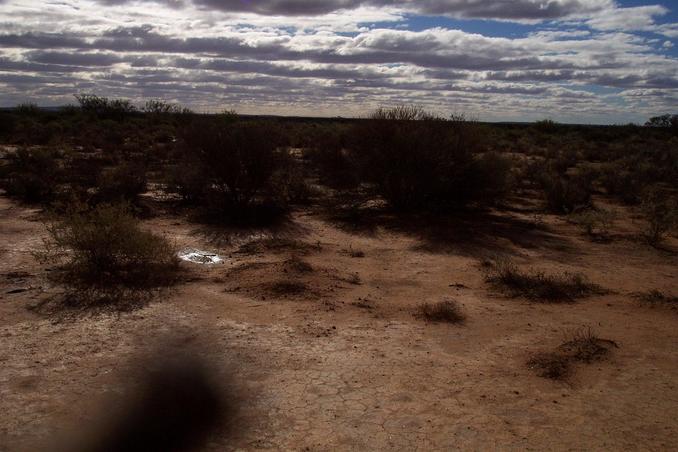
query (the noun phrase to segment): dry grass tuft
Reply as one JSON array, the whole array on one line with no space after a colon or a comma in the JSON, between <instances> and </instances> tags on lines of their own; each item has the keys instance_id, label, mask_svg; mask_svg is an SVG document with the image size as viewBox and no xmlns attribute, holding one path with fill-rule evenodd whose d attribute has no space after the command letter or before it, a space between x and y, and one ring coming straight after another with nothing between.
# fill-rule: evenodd
<instances>
[{"instance_id":1,"label":"dry grass tuft","mask_svg":"<svg viewBox=\"0 0 678 452\"><path fill-rule=\"evenodd\" d=\"M561 380L565 379L570 375L572 370L569 358L563 354L551 352L543 352L534 355L527 363L528 367L536 370L537 374L541 377L556 380Z\"/></svg>"},{"instance_id":2,"label":"dry grass tuft","mask_svg":"<svg viewBox=\"0 0 678 452\"><path fill-rule=\"evenodd\" d=\"M659 305L668 306L674 308L678 308L678 296L667 294L655 289L650 291L637 294L635 295L641 302L652 305Z\"/></svg>"},{"instance_id":3,"label":"dry grass tuft","mask_svg":"<svg viewBox=\"0 0 678 452\"><path fill-rule=\"evenodd\" d=\"M435 303L424 303L419 305L415 313L415 316L420 317L428 321L435 322L462 323L465 321L466 317L460 308L457 302L453 300L445 300Z\"/></svg>"},{"instance_id":4,"label":"dry grass tuft","mask_svg":"<svg viewBox=\"0 0 678 452\"><path fill-rule=\"evenodd\" d=\"M576 299L605 292L602 288L587 281L583 275L579 274L564 273L559 275L548 275L543 272L536 272L528 273L521 270L509 260L501 260L492 266L485 280L506 291L510 296L517 297L522 296L534 301L547 302L570 302Z\"/></svg>"},{"instance_id":5,"label":"dry grass tuft","mask_svg":"<svg viewBox=\"0 0 678 452\"><path fill-rule=\"evenodd\" d=\"M578 362L587 364L605 359L609 354L612 348L617 348L618 346L615 341L599 338L590 328L577 330L573 333L572 337L564 342L553 352L541 352L536 354L528 360L527 366L535 370L540 377L558 380L563 380L570 376L573 372L572 365Z\"/></svg>"}]
</instances>

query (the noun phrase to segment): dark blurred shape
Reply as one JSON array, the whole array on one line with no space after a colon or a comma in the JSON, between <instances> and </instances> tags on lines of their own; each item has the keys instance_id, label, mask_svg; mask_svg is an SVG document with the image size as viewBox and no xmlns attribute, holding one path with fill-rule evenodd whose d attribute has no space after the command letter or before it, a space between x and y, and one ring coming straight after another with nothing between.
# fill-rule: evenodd
<instances>
[{"instance_id":1,"label":"dark blurred shape","mask_svg":"<svg viewBox=\"0 0 678 452\"><path fill-rule=\"evenodd\" d=\"M127 401L123 402L123 409L106 421L103 428L91 434L79 445L71 445L65 450L87 452L140 451L188 451L202 449L210 433L219 427L225 425L222 421L232 420L236 405L231 399L227 400L220 388L216 385L206 367L196 359L183 356L179 358L173 358L145 372L138 390Z\"/></svg>"}]
</instances>

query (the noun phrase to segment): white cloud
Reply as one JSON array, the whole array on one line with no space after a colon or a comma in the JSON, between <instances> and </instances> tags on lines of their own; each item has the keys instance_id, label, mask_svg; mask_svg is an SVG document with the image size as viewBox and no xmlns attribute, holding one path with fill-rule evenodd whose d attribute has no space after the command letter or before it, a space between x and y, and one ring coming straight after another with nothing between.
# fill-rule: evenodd
<instances>
[{"instance_id":1,"label":"white cloud","mask_svg":"<svg viewBox=\"0 0 678 452\"><path fill-rule=\"evenodd\" d=\"M648 39L634 32L639 30L678 36L678 24L655 24L655 19L666 11L664 7L621 8L610 0L576 1L438 1L408 2L339 0L333 4L352 8L301 16L290 14L296 1L260 2L263 14L226 8L197 7L194 3L134 2L79 0L44 2L13 0L0 4L0 83L5 106L27 100L57 104L71 101L72 92L86 91L131 98L162 97L203 110L232 106L244 112L341 115L362 114L373 105L415 102L437 111L466 110L483 119L524 119L530 115L597 120L614 115L645 115L675 99L678 86L678 61L665 50L674 44L668 40ZM467 17L477 14L507 19L511 2L515 8L509 21L540 21L555 17L522 37L494 37L441 27L418 31L406 30L408 9ZM380 28L365 24L381 22ZM545 5L546 11L533 10ZM644 97L635 93L653 93Z\"/></svg>"}]
</instances>

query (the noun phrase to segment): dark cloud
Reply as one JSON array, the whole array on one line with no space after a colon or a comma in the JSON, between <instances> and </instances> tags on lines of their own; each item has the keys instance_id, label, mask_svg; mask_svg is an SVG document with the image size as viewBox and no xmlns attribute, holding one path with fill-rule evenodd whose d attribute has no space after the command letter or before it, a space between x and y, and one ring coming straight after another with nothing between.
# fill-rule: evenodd
<instances>
[{"instance_id":1,"label":"dark cloud","mask_svg":"<svg viewBox=\"0 0 678 452\"><path fill-rule=\"evenodd\" d=\"M110 53L93 53L71 52L34 51L25 55L29 61L46 64L58 65L92 67L103 66L109 66L124 61L124 57Z\"/></svg>"},{"instance_id":2,"label":"dark cloud","mask_svg":"<svg viewBox=\"0 0 678 452\"><path fill-rule=\"evenodd\" d=\"M231 12L247 12L261 15L292 16L314 16L363 7L388 7L401 9L415 13L433 15L446 15L455 17L518 20L540 20L561 18L577 14L591 13L611 6L612 2L608 0L192 0L192 3L201 8ZM185 6L191 0L150 0L160 2L173 7ZM99 0L102 4L113 5L126 3L132 0Z\"/></svg>"}]
</instances>

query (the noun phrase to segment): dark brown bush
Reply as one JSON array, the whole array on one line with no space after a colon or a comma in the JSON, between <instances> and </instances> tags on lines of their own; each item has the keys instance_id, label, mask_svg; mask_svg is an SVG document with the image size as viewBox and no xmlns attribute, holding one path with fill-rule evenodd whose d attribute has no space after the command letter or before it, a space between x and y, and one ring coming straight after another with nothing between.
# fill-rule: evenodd
<instances>
[{"instance_id":1,"label":"dark brown bush","mask_svg":"<svg viewBox=\"0 0 678 452\"><path fill-rule=\"evenodd\" d=\"M96 202L101 203L136 202L140 194L145 193L147 186L146 166L140 162L128 161L116 167L105 170L100 174L97 183Z\"/></svg>"},{"instance_id":2,"label":"dark brown bush","mask_svg":"<svg viewBox=\"0 0 678 452\"><path fill-rule=\"evenodd\" d=\"M589 178L574 176L575 177L561 176L557 172L553 171L544 174L541 178L547 207L551 212L558 213L570 213L579 208L589 206L591 202L591 194L592 190Z\"/></svg>"},{"instance_id":3,"label":"dark brown bush","mask_svg":"<svg viewBox=\"0 0 678 452\"><path fill-rule=\"evenodd\" d=\"M652 246L656 246L665 239L668 234L675 230L678 225L678 197L671 191L658 186L654 186L647 189L642 198L641 209L645 218L645 225L643 231L643 236Z\"/></svg>"},{"instance_id":4,"label":"dark brown bush","mask_svg":"<svg viewBox=\"0 0 678 452\"><path fill-rule=\"evenodd\" d=\"M185 171L187 175L178 185L185 198L196 200L202 204L210 214L221 220L236 223L266 223L280 217L286 210L286 206L280 201L286 197L275 190L280 187L273 185L273 177L277 170L284 168L289 155L278 148L280 138L275 124L261 121L245 121L229 118L212 118L196 121L184 131L183 148L184 157L181 162L185 164L179 171Z\"/></svg>"},{"instance_id":5,"label":"dark brown bush","mask_svg":"<svg viewBox=\"0 0 678 452\"><path fill-rule=\"evenodd\" d=\"M438 209L459 206L474 201L486 202L499 196L505 188L507 164L494 154L478 157L481 149L479 129L474 123L458 118L447 120L432 115L419 108L403 106L392 109L380 109L357 125L354 132L354 142L352 146L364 180L374 185L379 193L397 210Z\"/></svg>"},{"instance_id":6,"label":"dark brown bush","mask_svg":"<svg viewBox=\"0 0 678 452\"><path fill-rule=\"evenodd\" d=\"M54 199L62 174L59 152L49 148L20 148L17 152L8 155L6 164L0 167L0 187L4 189L8 195L29 203L43 203L47 204Z\"/></svg>"}]
</instances>

